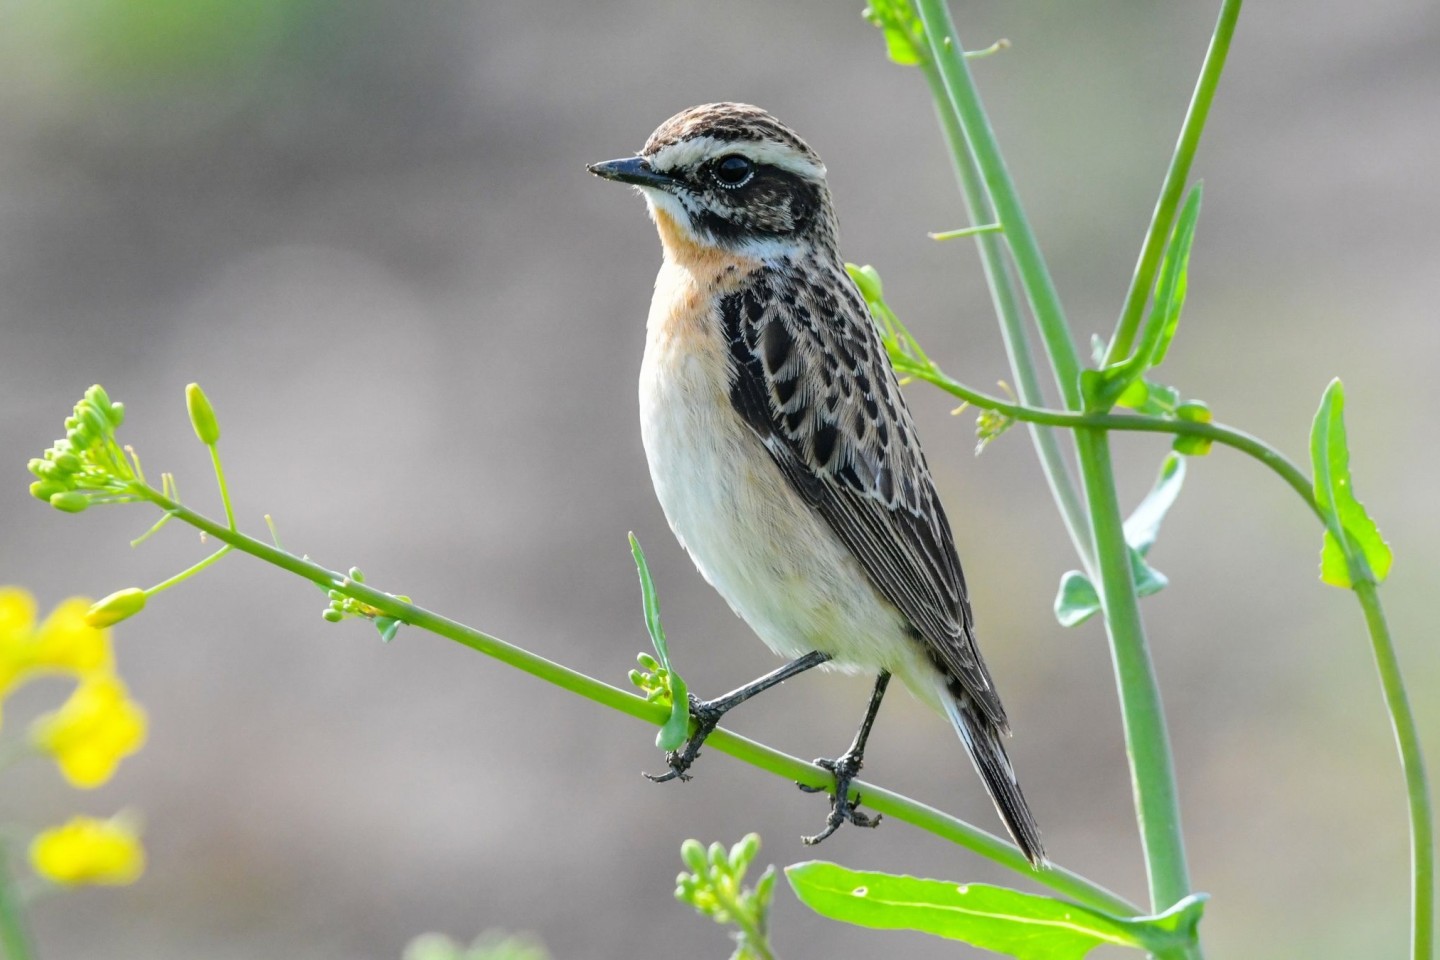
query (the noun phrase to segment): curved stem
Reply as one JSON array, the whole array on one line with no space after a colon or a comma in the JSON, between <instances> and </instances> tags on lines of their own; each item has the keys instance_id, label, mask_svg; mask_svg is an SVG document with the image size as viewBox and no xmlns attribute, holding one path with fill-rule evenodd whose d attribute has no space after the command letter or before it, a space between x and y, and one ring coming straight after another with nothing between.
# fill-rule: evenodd
<instances>
[{"instance_id":1,"label":"curved stem","mask_svg":"<svg viewBox=\"0 0 1440 960\"><path fill-rule=\"evenodd\" d=\"M1410 819L1412 878L1412 960L1428 960L1432 956L1435 928L1435 848L1431 802L1417 725L1406 692L1398 660L1378 596L1377 586L1371 579L1356 580L1353 588L1363 609L1386 704L1389 711L1406 784Z\"/></svg>"},{"instance_id":2,"label":"curved stem","mask_svg":"<svg viewBox=\"0 0 1440 960\"><path fill-rule=\"evenodd\" d=\"M946 97L938 102L948 105L958 121L988 197L1013 254L1014 263L1051 362L1064 405L1070 409L1081 409L1079 382L1080 361L1057 292L1002 155L964 57L962 44L944 0L916 0L917 11L923 24L932 63Z\"/></svg>"},{"instance_id":3,"label":"curved stem","mask_svg":"<svg viewBox=\"0 0 1440 960\"><path fill-rule=\"evenodd\" d=\"M1044 403L1043 394L1025 330L1015 283L1005 267L1001 238L989 231L976 237L983 270L1001 328L1002 338L1021 402L1034 407ZM1055 433L1034 425L1029 430L1044 475L1083 570L1094 578L1094 561L1088 517ZM922 54L920 66L930 88L942 130L966 207L973 222L993 225L995 215L956 114L942 106L948 102L944 82L932 57Z\"/></svg>"},{"instance_id":4,"label":"curved stem","mask_svg":"<svg viewBox=\"0 0 1440 960\"><path fill-rule=\"evenodd\" d=\"M1298 467L1283 454L1260 439L1241 430L1212 422L1206 423L1133 414L1089 414L1035 407L1014 403L974 389L950 378L936 369L896 363L903 375L923 380L979 408L996 411L1019 421L1079 429L1089 428L1141 432L1153 432L1202 437L1243 452L1260 461L1284 480L1323 521L1314 497L1312 483Z\"/></svg>"},{"instance_id":5,"label":"curved stem","mask_svg":"<svg viewBox=\"0 0 1440 960\"><path fill-rule=\"evenodd\" d=\"M329 590L334 589L408 625L418 627L478 651L557 686L658 727L669 718L669 707L630 693L385 592L222 525L166 497L149 486L137 483L130 485L135 496L149 502L220 541ZM1077 874L1057 866L1035 871L1015 845L909 797L857 780L852 784L872 809L953 842L1086 905L1128 917L1141 912L1134 904ZM746 763L798 783L825 789L834 783L831 772L724 729L716 729L705 743Z\"/></svg>"},{"instance_id":6,"label":"curved stem","mask_svg":"<svg viewBox=\"0 0 1440 960\"><path fill-rule=\"evenodd\" d=\"M1241 0L1224 0L1178 140L1124 301L1118 323L1107 350L1105 364L1115 363L1128 354L1133 344L1186 185L1194 156L1222 73L1241 6Z\"/></svg>"}]
</instances>

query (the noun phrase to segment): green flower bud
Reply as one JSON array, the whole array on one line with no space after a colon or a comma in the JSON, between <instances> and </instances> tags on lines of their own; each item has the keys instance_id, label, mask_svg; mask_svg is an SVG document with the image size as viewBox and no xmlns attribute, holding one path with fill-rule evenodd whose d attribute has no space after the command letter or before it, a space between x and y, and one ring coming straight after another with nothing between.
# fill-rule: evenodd
<instances>
[{"instance_id":1,"label":"green flower bud","mask_svg":"<svg viewBox=\"0 0 1440 960\"><path fill-rule=\"evenodd\" d=\"M659 664L657 660L647 653L642 652L637 655L637 661L644 669L653 673L659 668Z\"/></svg>"},{"instance_id":2,"label":"green flower bud","mask_svg":"<svg viewBox=\"0 0 1440 960\"><path fill-rule=\"evenodd\" d=\"M106 412L108 418L114 427L118 427L123 424L125 413L125 405L119 401L111 404Z\"/></svg>"},{"instance_id":3,"label":"green flower bud","mask_svg":"<svg viewBox=\"0 0 1440 960\"><path fill-rule=\"evenodd\" d=\"M201 387L196 383L189 383L186 388L186 403L192 426L199 440L207 446L212 446L217 443L220 437L220 431L213 407Z\"/></svg>"},{"instance_id":4,"label":"green flower bud","mask_svg":"<svg viewBox=\"0 0 1440 960\"><path fill-rule=\"evenodd\" d=\"M115 592L91 605L84 618L87 624L96 628L105 628L128 618L141 611L146 606L147 596L143 590L136 588L129 588Z\"/></svg>"},{"instance_id":5,"label":"green flower bud","mask_svg":"<svg viewBox=\"0 0 1440 960\"><path fill-rule=\"evenodd\" d=\"M344 615L342 611L333 607L328 607L322 613L322 619L333 624L339 622L343 619Z\"/></svg>"},{"instance_id":6,"label":"green flower bud","mask_svg":"<svg viewBox=\"0 0 1440 960\"><path fill-rule=\"evenodd\" d=\"M77 473L82 469L83 465L80 459L72 453L66 451L64 452L58 452L53 459L53 463L58 470L67 475Z\"/></svg>"},{"instance_id":7,"label":"green flower bud","mask_svg":"<svg viewBox=\"0 0 1440 960\"><path fill-rule=\"evenodd\" d=\"M108 409L111 404L110 398L104 388L98 384L94 384L84 392L84 399L88 401L92 404L99 410L104 411Z\"/></svg>"},{"instance_id":8,"label":"green flower bud","mask_svg":"<svg viewBox=\"0 0 1440 960\"><path fill-rule=\"evenodd\" d=\"M357 567L351 567L348 573L349 578L356 583L364 583L365 579L363 572Z\"/></svg>"},{"instance_id":9,"label":"green flower bud","mask_svg":"<svg viewBox=\"0 0 1440 960\"><path fill-rule=\"evenodd\" d=\"M91 498L77 491L67 490L50 495L48 501L51 506L64 512L73 513L81 512L89 506Z\"/></svg>"},{"instance_id":10,"label":"green flower bud","mask_svg":"<svg viewBox=\"0 0 1440 960\"><path fill-rule=\"evenodd\" d=\"M732 848L730 860L732 867L742 869L752 861L760 848L760 838L758 834L752 832L744 837Z\"/></svg>"},{"instance_id":11,"label":"green flower bud","mask_svg":"<svg viewBox=\"0 0 1440 960\"><path fill-rule=\"evenodd\" d=\"M1212 421L1212 415L1207 405L1203 401L1194 400L1183 403L1176 408L1176 414L1180 419L1194 422L1207 423Z\"/></svg>"},{"instance_id":12,"label":"green flower bud","mask_svg":"<svg viewBox=\"0 0 1440 960\"><path fill-rule=\"evenodd\" d=\"M65 486L52 480L37 480L31 484L29 488L31 495L40 500L49 502L52 497L67 491Z\"/></svg>"},{"instance_id":13,"label":"green flower bud","mask_svg":"<svg viewBox=\"0 0 1440 960\"><path fill-rule=\"evenodd\" d=\"M712 843L708 851L710 863L715 867L723 870L728 864L725 849L721 843L717 841Z\"/></svg>"},{"instance_id":14,"label":"green flower bud","mask_svg":"<svg viewBox=\"0 0 1440 960\"><path fill-rule=\"evenodd\" d=\"M1187 435L1177 435L1174 440L1172 446L1175 451L1182 454L1192 456L1204 456L1210 452L1214 441L1207 437Z\"/></svg>"},{"instance_id":15,"label":"green flower bud","mask_svg":"<svg viewBox=\"0 0 1440 960\"><path fill-rule=\"evenodd\" d=\"M692 838L682 842L681 853L682 860L691 871L698 875L703 875L707 870L706 854L705 849L699 841Z\"/></svg>"},{"instance_id":16,"label":"green flower bud","mask_svg":"<svg viewBox=\"0 0 1440 960\"><path fill-rule=\"evenodd\" d=\"M97 438L105 436L113 429L108 419L99 409L87 403L82 403L77 409L83 426L87 428L90 435Z\"/></svg>"},{"instance_id":17,"label":"green flower bud","mask_svg":"<svg viewBox=\"0 0 1440 960\"><path fill-rule=\"evenodd\" d=\"M52 478L57 471L57 467L52 461L36 458L31 458L27 463L27 469L35 476L41 480L47 480Z\"/></svg>"}]
</instances>

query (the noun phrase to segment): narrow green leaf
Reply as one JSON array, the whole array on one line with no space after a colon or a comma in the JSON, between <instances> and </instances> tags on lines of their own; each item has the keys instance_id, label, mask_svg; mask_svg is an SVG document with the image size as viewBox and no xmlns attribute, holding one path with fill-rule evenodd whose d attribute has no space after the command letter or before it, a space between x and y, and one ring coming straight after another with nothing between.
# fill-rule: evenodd
<instances>
[{"instance_id":1,"label":"narrow green leaf","mask_svg":"<svg viewBox=\"0 0 1440 960\"><path fill-rule=\"evenodd\" d=\"M786 867L786 876L799 899L821 916L875 929L909 929L963 942L1022 960L1079 960L1103 942L1166 953L1194 940L1195 928L1203 909L1204 895L1186 899L1166 913L1155 917L1118 918L1069 902L985 884L964 884L880 873L853 871L828 862L813 861Z\"/></svg>"},{"instance_id":2,"label":"narrow green leaf","mask_svg":"<svg viewBox=\"0 0 1440 960\"><path fill-rule=\"evenodd\" d=\"M1143 557L1148 554L1156 539L1164 517L1177 498L1185 477L1185 462L1183 457L1171 452L1164 458L1154 486L1124 523L1124 536L1127 543Z\"/></svg>"},{"instance_id":3,"label":"narrow green leaf","mask_svg":"<svg viewBox=\"0 0 1440 960\"><path fill-rule=\"evenodd\" d=\"M668 680L671 702L671 715L657 733L656 746L668 752L675 750L687 740L690 722L688 689L686 683L670 666L666 638L660 616L658 597L643 550L636 536L631 531L629 541L641 585L645 621L660 668Z\"/></svg>"},{"instance_id":4,"label":"narrow green leaf","mask_svg":"<svg viewBox=\"0 0 1440 960\"><path fill-rule=\"evenodd\" d=\"M1149 326L1154 325L1156 333L1151 349L1147 353L1148 358L1147 367L1158 366L1164 359L1177 330L1186 295L1189 260L1202 200L1203 187L1198 182L1190 191L1173 232L1161 266L1151 317L1147 327L1147 340Z\"/></svg>"},{"instance_id":5,"label":"narrow green leaf","mask_svg":"<svg viewBox=\"0 0 1440 960\"><path fill-rule=\"evenodd\" d=\"M1321 581L1350 589L1356 576L1377 584L1386 578L1394 558L1391 549L1353 492L1346 430L1343 417L1344 399L1343 385L1337 377L1326 389L1312 425L1311 446L1315 498L1327 526L1322 545Z\"/></svg>"}]
</instances>

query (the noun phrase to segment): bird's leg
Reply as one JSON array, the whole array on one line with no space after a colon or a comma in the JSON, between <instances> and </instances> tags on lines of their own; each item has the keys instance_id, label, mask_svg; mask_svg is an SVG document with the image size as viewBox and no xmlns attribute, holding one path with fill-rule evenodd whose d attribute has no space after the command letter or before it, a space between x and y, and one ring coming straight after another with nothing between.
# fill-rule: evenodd
<instances>
[{"instance_id":1,"label":"bird's leg","mask_svg":"<svg viewBox=\"0 0 1440 960\"><path fill-rule=\"evenodd\" d=\"M850 748L838 759L818 759L813 762L832 772L835 777L834 789L831 795L831 809L824 828L818 835L802 837L806 845L818 844L836 831L842 823L849 822L858 827L874 828L882 819L880 815L869 816L856 810L861 798L858 793L852 802L849 796L851 783L862 767L864 749L890 679L889 671L882 671L877 678L866 714ZM824 788L799 784L801 790L808 792L821 792Z\"/></svg>"},{"instance_id":2,"label":"bird's leg","mask_svg":"<svg viewBox=\"0 0 1440 960\"><path fill-rule=\"evenodd\" d=\"M687 771L696 758L702 745L728 711L756 695L794 676L831 659L830 654L813 651L719 698L703 701L690 694L690 715L697 727L682 748L667 753L666 758L670 771L662 775L643 774L653 782L665 782L677 778L683 780L690 779Z\"/></svg>"}]
</instances>

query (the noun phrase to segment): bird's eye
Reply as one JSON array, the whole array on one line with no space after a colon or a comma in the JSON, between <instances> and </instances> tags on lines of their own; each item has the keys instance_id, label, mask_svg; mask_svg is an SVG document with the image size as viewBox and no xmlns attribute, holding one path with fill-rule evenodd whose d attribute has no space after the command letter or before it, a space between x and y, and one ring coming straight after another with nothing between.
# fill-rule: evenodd
<instances>
[{"instance_id":1,"label":"bird's eye","mask_svg":"<svg viewBox=\"0 0 1440 960\"><path fill-rule=\"evenodd\" d=\"M742 186L749 181L754 174L754 163L749 159L739 154L731 154L720 159L713 167L713 175L720 185L728 189L734 189Z\"/></svg>"}]
</instances>

